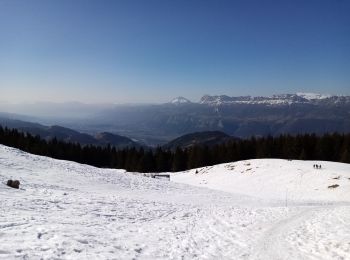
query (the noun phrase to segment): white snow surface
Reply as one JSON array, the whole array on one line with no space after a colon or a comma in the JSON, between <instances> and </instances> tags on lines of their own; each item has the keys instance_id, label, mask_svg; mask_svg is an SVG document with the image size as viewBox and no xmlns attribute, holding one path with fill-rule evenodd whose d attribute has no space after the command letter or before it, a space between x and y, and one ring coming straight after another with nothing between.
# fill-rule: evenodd
<instances>
[{"instance_id":1,"label":"white snow surface","mask_svg":"<svg viewBox=\"0 0 350 260\"><path fill-rule=\"evenodd\" d=\"M299 204L344 202L350 202L350 165L333 162L307 161L272 159L255 159L201 168L179 173L173 173L171 177L173 181L227 192L243 194L247 196L276 201ZM321 165L321 169L316 169L312 166L316 164ZM336 184L340 186L332 189L327 187Z\"/></svg>"},{"instance_id":2,"label":"white snow surface","mask_svg":"<svg viewBox=\"0 0 350 260\"><path fill-rule=\"evenodd\" d=\"M349 206L350 166L345 164L321 162L323 170L314 170L312 166L315 162L275 160L253 160L219 165L190 171L171 174L171 181L152 179L120 170L104 169L27 154L18 150L0 145L0 245L0 259L350 259L350 210ZM9 179L19 179L22 187L18 190L3 185ZM339 184L337 188L329 189L328 185Z\"/></svg>"}]
</instances>

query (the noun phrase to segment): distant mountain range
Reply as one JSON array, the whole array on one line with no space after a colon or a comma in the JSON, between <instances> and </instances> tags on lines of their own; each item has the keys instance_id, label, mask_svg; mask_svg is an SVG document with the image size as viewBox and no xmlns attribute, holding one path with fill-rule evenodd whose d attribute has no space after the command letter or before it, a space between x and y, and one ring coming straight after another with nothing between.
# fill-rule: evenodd
<instances>
[{"instance_id":1,"label":"distant mountain range","mask_svg":"<svg viewBox=\"0 0 350 260\"><path fill-rule=\"evenodd\" d=\"M326 95L311 93L298 93L296 94L288 94L274 95L270 97L262 97L264 96L257 97L247 96L231 97L224 95L216 96L212 96L206 95L201 98L199 103L209 105L215 106L235 104L249 104L253 105L257 104L272 105L283 105L302 104L325 105L329 105L350 104L350 96L336 96Z\"/></svg>"},{"instance_id":2,"label":"distant mountain range","mask_svg":"<svg viewBox=\"0 0 350 260\"><path fill-rule=\"evenodd\" d=\"M90 145L105 146L109 144L119 149L130 147L141 147L140 144L126 137L114 134L108 133L100 133L95 135L95 136L79 132L71 129L59 126L45 126L40 124L34 123L18 120L0 117L0 126L10 128L16 129L20 131L28 133L32 135L39 135L42 139L50 140L54 138L67 142L78 143L82 145Z\"/></svg>"},{"instance_id":3,"label":"distant mountain range","mask_svg":"<svg viewBox=\"0 0 350 260\"><path fill-rule=\"evenodd\" d=\"M110 133L117 136L124 136L150 146L164 145L179 137L190 133L212 131L219 131L240 138L255 136L277 135L286 133L293 134L312 133L321 134L329 132L350 133L350 96L325 95L310 93L298 93L296 94L283 94L266 97L260 96L256 97L248 96L230 97L225 95L205 95L197 102L193 102L183 97L178 97L164 104L142 104L112 105L100 107L93 113L91 108L88 116L66 120L54 118L37 121L46 125L59 125L85 133ZM97 140L99 137L92 136L94 142L106 144L105 140ZM104 139L113 140L110 135L104 134ZM88 140L90 138L86 136L80 138ZM53 132L60 132L57 128ZM69 112L65 116L69 118ZM58 109L57 103L54 108Z\"/></svg>"},{"instance_id":4,"label":"distant mountain range","mask_svg":"<svg viewBox=\"0 0 350 260\"><path fill-rule=\"evenodd\" d=\"M0 117L0 126L18 130L33 135L37 135L46 140L51 140L54 138L67 142L76 143L83 145L105 146L110 145L120 149L129 147L130 148L134 147L137 148L143 147L148 148L126 137L105 132L94 135L85 134L71 129L59 126L45 126L40 124L11 119ZM178 147L183 149L188 148L194 145L200 145L211 146L224 143L236 139L222 132L216 131L208 131L206 132L200 132L188 134L177 138L162 146L163 148L173 150Z\"/></svg>"},{"instance_id":5,"label":"distant mountain range","mask_svg":"<svg viewBox=\"0 0 350 260\"><path fill-rule=\"evenodd\" d=\"M106 110L85 121L80 127L85 130L101 128L107 131L122 133L126 136L132 137L150 144L164 144L175 138L189 133L207 131L222 131L231 136L242 138L253 136L277 135L287 133L293 134L304 133L312 133L321 134L329 132L336 132L345 133L350 132L350 96L336 96L307 93L292 94L274 95L270 97L256 97L246 96L242 97L216 96L204 96L196 103L182 97L177 98L168 103L155 105L116 106L112 109Z\"/></svg>"}]
</instances>

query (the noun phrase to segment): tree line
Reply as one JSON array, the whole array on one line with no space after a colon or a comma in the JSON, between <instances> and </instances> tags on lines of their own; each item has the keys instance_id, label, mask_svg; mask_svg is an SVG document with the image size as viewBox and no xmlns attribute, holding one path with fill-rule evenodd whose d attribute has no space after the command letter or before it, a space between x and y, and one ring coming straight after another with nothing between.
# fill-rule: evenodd
<instances>
[{"instance_id":1,"label":"tree line","mask_svg":"<svg viewBox=\"0 0 350 260\"><path fill-rule=\"evenodd\" d=\"M109 145L105 147L87 145L89 146L83 146L77 143L69 143L55 139L45 140L38 136L34 136L14 129L2 128L0 125L0 144L20 149L33 154L51 157L57 159L68 160L103 168L117 168L124 169L135 172L161 172L180 171L223 163L232 162L242 160L264 158L298 159L303 160L321 160L350 163L350 134L340 134L336 133L319 136L314 134L292 135L281 135L277 137L270 136L257 138L253 137L249 139L239 139L210 147L199 145L184 149L169 150L159 147L154 149L130 148L119 150Z\"/></svg>"}]
</instances>

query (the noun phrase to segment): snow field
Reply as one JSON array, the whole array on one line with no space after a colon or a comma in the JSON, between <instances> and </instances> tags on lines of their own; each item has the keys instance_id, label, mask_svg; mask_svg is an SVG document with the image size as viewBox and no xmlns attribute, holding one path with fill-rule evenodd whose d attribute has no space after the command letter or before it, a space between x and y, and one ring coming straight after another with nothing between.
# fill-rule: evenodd
<instances>
[{"instance_id":1,"label":"snow field","mask_svg":"<svg viewBox=\"0 0 350 260\"><path fill-rule=\"evenodd\" d=\"M243 162L200 169L200 174L191 172L172 174L173 181L158 180L127 173L123 170L99 169L89 166L32 155L0 145L0 253L0 259L345 259L349 258L350 213L346 188L349 165L337 164L327 166L329 173L342 176L336 180L340 187L331 190L323 187L332 181L328 175L312 184L313 191L309 195L309 185L304 184L310 174L321 175L309 172L308 162L296 162L301 171L296 171L296 181L284 166L294 162L262 160L250 162L250 175L246 175L247 162ZM21 190L16 190L2 184L11 178L21 180ZM285 187L297 187L290 190L291 202L285 207ZM302 197L296 195L303 190ZM278 170L282 165L282 173Z\"/></svg>"},{"instance_id":2,"label":"snow field","mask_svg":"<svg viewBox=\"0 0 350 260\"><path fill-rule=\"evenodd\" d=\"M291 204L316 204L350 202L350 165L346 164L331 162L307 161L272 159L257 159L224 164L177 173L173 173L171 177L172 181L182 183L224 191L237 193L261 199L274 200ZM314 164L322 165L322 169L318 169L312 168ZM338 188L328 188L335 184L339 184Z\"/></svg>"}]
</instances>

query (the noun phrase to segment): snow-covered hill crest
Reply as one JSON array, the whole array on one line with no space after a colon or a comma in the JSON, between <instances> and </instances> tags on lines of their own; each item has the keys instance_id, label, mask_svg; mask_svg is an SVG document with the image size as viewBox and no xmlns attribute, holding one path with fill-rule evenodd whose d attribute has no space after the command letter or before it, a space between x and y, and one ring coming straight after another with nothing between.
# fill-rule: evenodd
<instances>
[{"instance_id":1,"label":"snow-covered hill crest","mask_svg":"<svg viewBox=\"0 0 350 260\"><path fill-rule=\"evenodd\" d=\"M172 181L229 192L237 193L262 199L283 200L287 203L308 203L317 202L321 203L346 202L350 202L350 165L340 163L321 161L306 161L273 159L256 159L218 165L172 174ZM322 169L316 169L313 165L320 165Z\"/></svg>"}]
</instances>

